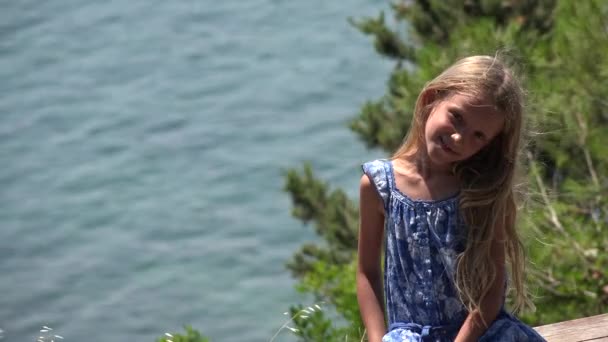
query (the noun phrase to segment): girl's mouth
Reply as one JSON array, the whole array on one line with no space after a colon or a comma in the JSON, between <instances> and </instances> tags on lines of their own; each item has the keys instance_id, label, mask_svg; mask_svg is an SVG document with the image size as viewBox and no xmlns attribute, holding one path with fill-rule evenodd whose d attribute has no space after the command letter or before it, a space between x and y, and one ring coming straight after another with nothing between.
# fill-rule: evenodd
<instances>
[{"instance_id":1,"label":"girl's mouth","mask_svg":"<svg viewBox=\"0 0 608 342\"><path fill-rule=\"evenodd\" d=\"M444 138L445 137L441 136L439 138L440 145L442 149L450 153L455 154L457 153L454 151L445 143Z\"/></svg>"}]
</instances>

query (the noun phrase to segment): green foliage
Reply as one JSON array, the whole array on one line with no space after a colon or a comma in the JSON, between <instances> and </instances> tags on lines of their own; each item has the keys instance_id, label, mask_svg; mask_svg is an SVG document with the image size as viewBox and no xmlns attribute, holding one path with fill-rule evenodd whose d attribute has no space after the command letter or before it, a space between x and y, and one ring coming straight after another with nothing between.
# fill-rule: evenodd
<instances>
[{"instance_id":1,"label":"green foliage","mask_svg":"<svg viewBox=\"0 0 608 342\"><path fill-rule=\"evenodd\" d=\"M528 174L528 195L523 208L519 227L529 252L529 284L538 310L521 316L529 323L536 325L608 312L608 304L608 189L608 81L608 2L597 0L579 1L420 0L397 2L392 7L396 23L391 29L386 25L384 14L376 18L349 21L364 33L373 37L375 48L381 55L396 60L396 65L389 78L386 94L379 99L368 101L349 126L369 148L382 148L389 154L400 144L409 127L416 98L423 85L460 57L475 54L494 54L499 50L520 69L528 94L527 114L531 131L522 160ZM312 222L323 243L305 245L288 265L300 282L299 289L333 306L337 317L320 316L305 322L296 322L302 341L329 341L361 338L354 279L356 254L357 208L338 188L329 194L328 185L315 177L310 166L306 165L303 171L289 170L286 189L291 194L294 205L294 216L306 223Z\"/></svg>"},{"instance_id":2,"label":"green foliage","mask_svg":"<svg viewBox=\"0 0 608 342\"><path fill-rule=\"evenodd\" d=\"M320 306L316 305L305 308L301 305L291 306L289 313L292 317L288 322L293 326L284 325L281 329L286 328L302 340L307 341L327 341L346 340L361 341L365 333L364 326L360 317L356 294L355 277L356 263L354 259L347 263L329 263L324 260L318 260L310 264L308 270L302 276L297 288L300 292L313 294L316 302L322 304L323 307L330 307L333 311L321 310Z\"/></svg>"},{"instance_id":3,"label":"green foliage","mask_svg":"<svg viewBox=\"0 0 608 342\"><path fill-rule=\"evenodd\" d=\"M338 336L343 336L348 335L352 338L360 339L364 328L360 317L356 294L355 279L356 263L354 259L349 264L329 264L323 261L318 261L313 265L312 270L304 275L298 287L298 290L305 293L315 293L317 301L331 304L338 315L350 324L340 329Z\"/></svg>"},{"instance_id":4,"label":"green foliage","mask_svg":"<svg viewBox=\"0 0 608 342\"><path fill-rule=\"evenodd\" d=\"M306 341L320 341L333 340L337 337L338 331L333 328L332 319L328 318L323 311L316 311L310 314L309 317L303 317L297 316L298 312L306 309L300 305L291 307L289 313L294 317L293 322L296 328L292 330L295 335Z\"/></svg>"},{"instance_id":5,"label":"green foliage","mask_svg":"<svg viewBox=\"0 0 608 342\"><path fill-rule=\"evenodd\" d=\"M317 179L314 175L311 167L308 163L301 174L294 170L289 170L286 174L286 183L285 190L292 194L293 209L292 214L304 222L314 221L317 234L327 242L331 248L310 244L306 244L294 255L294 259L287 266L295 276L302 276L312 270L312 266L316 261L321 260L329 264L343 264L352 260L357 244L357 211L355 205L351 202L343 191L338 189L328 194L327 184Z\"/></svg>"},{"instance_id":6,"label":"green foliage","mask_svg":"<svg viewBox=\"0 0 608 342\"><path fill-rule=\"evenodd\" d=\"M292 322L294 326L289 329L302 340L309 341L330 341L350 339L357 340L361 340L362 329L355 331L351 325L336 326L335 321L337 320L335 316L319 310L310 311L310 306L308 309L304 308L301 306L294 306L290 308L290 313L293 317ZM304 310L307 315L300 315Z\"/></svg>"},{"instance_id":7,"label":"green foliage","mask_svg":"<svg viewBox=\"0 0 608 342\"><path fill-rule=\"evenodd\" d=\"M385 24L384 13L380 13L378 17L374 19L370 18L362 22L358 22L352 19L349 19L350 23L358 28L365 34L373 35L375 38L374 46L378 52L388 57L396 59L411 59L414 53L414 49L403 42L399 37L398 33L388 28Z\"/></svg>"},{"instance_id":8,"label":"green foliage","mask_svg":"<svg viewBox=\"0 0 608 342\"><path fill-rule=\"evenodd\" d=\"M189 326L185 326L186 334L184 335L178 334L176 333L167 335L167 334L163 337L156 340L156 342L209 342L208 338L204 337L200 333Z\"/></svg>"}]
</instances>

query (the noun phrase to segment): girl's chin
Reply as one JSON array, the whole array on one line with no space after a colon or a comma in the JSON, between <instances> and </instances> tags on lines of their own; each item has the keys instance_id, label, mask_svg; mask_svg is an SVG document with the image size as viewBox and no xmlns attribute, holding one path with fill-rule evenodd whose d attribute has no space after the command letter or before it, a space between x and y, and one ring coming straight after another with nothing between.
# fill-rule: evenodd
<instances>
[{"instance_id":1,"label":"girl's chin","mask_svg":"<svg viewBox=\"0 0 608 342\"><path fill-rule=\"evenodd\" d=\"M451 167L452 164L457 161L453 154L449 152L444 150L441 146L437 146L430 154L429 152L429 158L432 163L438 167Z\"/></svg>"}]
</instances>

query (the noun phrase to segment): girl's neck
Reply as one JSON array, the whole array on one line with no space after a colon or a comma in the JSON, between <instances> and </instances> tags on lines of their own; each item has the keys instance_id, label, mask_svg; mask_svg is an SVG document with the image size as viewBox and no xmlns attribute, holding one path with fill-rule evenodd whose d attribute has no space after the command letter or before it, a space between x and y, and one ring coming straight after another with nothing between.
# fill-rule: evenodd
<instances>
[{"instance_id":1,"label":"girl's neck","mask_svg":"<svg viewBox=\"0 0 608 342\"><path fill-rule=\"evenodd\" d=\"M454 177L451 164L439 165L432 163L429 159L424 149L419 150L409 158L409 160L413 167L415 167L415 172L424 179L441 178L449 178Z\"/></svg>"},{"instance_id":2,"label":"girl's neck","mask_svg":"<svg viewBox=\"0 0 608 342\"><path fill-rule=\"evenodd\" d=\"M411 198L427 200L440 200L454 195L460 188L458 178L450 172L452 170L444 170L435 168L431 166L423 159L418 158L415 153L410 155L404 155L393 160L393 169L395 180L395 187Z\"/></svg>"}]
</instances>

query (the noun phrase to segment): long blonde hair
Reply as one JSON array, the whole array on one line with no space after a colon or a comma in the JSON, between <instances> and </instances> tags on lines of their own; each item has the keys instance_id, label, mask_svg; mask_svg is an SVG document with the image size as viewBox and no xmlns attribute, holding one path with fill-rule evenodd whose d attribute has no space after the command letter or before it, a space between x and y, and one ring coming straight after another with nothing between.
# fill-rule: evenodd
<instances>
[{"instance_id":1,"label":"long blonde hair","mask_svg":"<svg viewBox=\"0 0 608 342\"><path fill-rule=\"evenodd\" d=\"M521 241L515 228L517 212L514 191L514 180L518 166L518 160L523 122L522 116L524 96L523 89L511 70L495 56L471 56L458 61L434 79L425 85L418 98L416 103L411 127L403 143L393 155L392 159L414 157L424 145L424 128L429 115L436 104L454 94L460 94L492 101L497 110L504 115L505 123L501 132L486 146L472 157L453 165L453 172L460 182L459 210L467 229L466 249L458 256L456 276L456 285L461 299L469 311L480 310L481 301L488 293L496 276L496 269L491 257L492 244L496 226L504 226L506 260L510 269L511 279L511 286L515 291L512 310L517 311L527 306L534 308L527 295L524 278L525 260Z\"/></svg>"}]
</instances>

